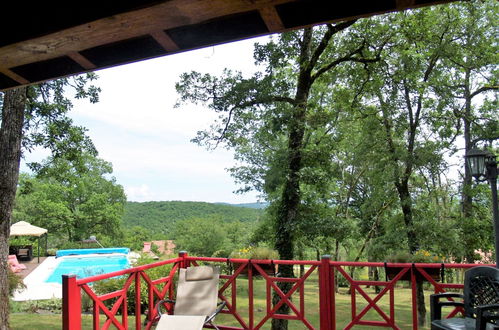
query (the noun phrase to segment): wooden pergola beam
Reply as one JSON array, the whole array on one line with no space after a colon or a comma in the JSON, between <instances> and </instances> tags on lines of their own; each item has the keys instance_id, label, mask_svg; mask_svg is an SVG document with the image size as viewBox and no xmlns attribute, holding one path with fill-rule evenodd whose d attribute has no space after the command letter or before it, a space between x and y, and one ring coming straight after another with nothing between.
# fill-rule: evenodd
<instances>
[{"instance_id":1,"label":"wooden pergola beam","mask_svg":"<svg viewBox=\"0 0 499 330\"><path fill-rule=\"evenodd\" d=\"M90 7L79 17L72 18L69 6L58 16L51 16L54 20L41 21L42 27L26 25L26 31L4 31L4 39L0 39L0 90L84 72L132 62L216 44L300 28L313 25L369 16L382 13L448 2L453 0L396 0L344 2L333 2L326 0L201 0L131 1L120 5L118 9L108 5ZM42 17L54 10L48 6L23 6L14 4L21 15L33 18ZM0 26L11 29L12 25L4 23ZM82 24L87 16L89 21Z\"/></svg>"}]
</instances>

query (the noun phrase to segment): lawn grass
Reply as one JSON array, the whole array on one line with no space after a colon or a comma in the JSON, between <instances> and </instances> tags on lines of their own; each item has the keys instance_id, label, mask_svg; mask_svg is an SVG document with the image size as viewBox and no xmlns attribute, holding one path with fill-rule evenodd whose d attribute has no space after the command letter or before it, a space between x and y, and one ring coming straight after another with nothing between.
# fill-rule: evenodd
<instances>
[{"instance_id":1,"label":"lawn grass","mask_svg":"<svg viewBox=\"0 0 499 330\"><path fill-rule=\"evenodd\" d=\"M14 313L10 315L10 322L11 330L23 330L27 329L46 330L62 329L62 314L44 314L22 313ZM93 329L92 322L92 315L82 315L82 330L89 330ZM133 316L129 318L129 328L134 330L135 319ZM105 318L101 316L101 326ZM111 326L110 328L112 329L115 327Z\"/></svg>"},{"instance_id":2,"label":"lawn grass","mask_svg":"<svg viewBox=\"0 0 499 330\"><path fill-rule=\"evenodd\" d=\"M15 330L28 329L30 328L40 330L61 329L62 322L62 318L60 314L45 314L13 313L11 316L11 329ZM411 296L410 289L398 289L396 297L396 310L395 312L397 323L402 329L409 329L412 327L411 312ZM337 328L342 329L351 319L350 303L351 297L345 293L336 294L336 306ZM311 293L305 295L306 302L305 306L308 321L316 328L319 329L319 318L317 298ZM257 311L255 314L255 326L264 316L265 307L263 299L255 299L255 308ZM226 325L239 326L239 324L232 315L220 315L217 319L216 323ZM82 329L92 329L92 320L90 315L82 315ZM243 318L247 321L247 304L240 302L237 307ZM375 311L371 311L362 319L367 320L382 320ZM289 326L290 329L305 329L305 327L300 321L290 321ZM383 311L388 314L388 299L382 298L379 304ZM363 298L357 295L358 309L359 312L366 304L361 304ZM132 315L129 319L130 329L134 328L135 319ZM262 329L270 329L270 320L265 323ZM369 329L371 327L363 326L356 326L355 328ZM371 293L370 297L375 297ZM428 291L428 295L432 292Z\"/></svg>"},{"instance_id":3,"label":"lawn grass","mask_svg":"<svg viewBox=\"0 0 499 330\"><path fill-rule=\"evenodd\" d=\"M12 313L11 318L11 329L61 329L62 321L60 314L42 314ZM315 271L305 282L304 298L304 307L306 318L315 328L319 330L319 292L317 275ZM403 329L412 329L412 314L411 289L399 286L395 291L395 319L398 326ZM335 297L336 301L336 323L338 330L343 328L351 321L351 296L347 293L348 288L340 288ZM264 279L254 279L254 325L258 324L266 315L266 287ZM237 299L236 310L247 324L249 323L248 316L248 279L238 278L236 285ZM217 317L216 323L231 326L241 326L232 314L222 314ZM383 320L375 310L371 309L361 320L379 321ZM389 316L389 296L386 294L377 304ZM356 293L357 314L368 304L361 295ZM91 315L82 315L82 329L92 329ZM307 328L300 322L291 320L289 324L289 329L303 329ZM429 295L434 291L426 290L427 324L429 320ZM363 288L372 300L376 297L374 288ZM298 291L293 296L293 302L299 310L300 303ZM130 329L134 328L135 319L132 315L129 319ZM378 329L378 327L355 326L356 329ZM271 320L268 320L261 329L270 329ZM230 293L231 287L225 291L226 297L231 301ZM407 282L399 282L406 286Z\"/></svg>"}]
</instances>

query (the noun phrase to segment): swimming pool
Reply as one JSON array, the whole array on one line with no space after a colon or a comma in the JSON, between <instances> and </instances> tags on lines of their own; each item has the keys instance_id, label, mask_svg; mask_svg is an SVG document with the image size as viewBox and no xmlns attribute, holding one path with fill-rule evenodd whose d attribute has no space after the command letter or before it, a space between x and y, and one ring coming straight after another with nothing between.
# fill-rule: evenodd
<instances>
[{"instance_id":1,"label":"swimming pool","mask_svg":"<svg viewBox=\"0 0 499 330\"><path fill-rule=\"evenodd\" d=\"M62 250L58 251L57 259L59 259L54 269L45 281L47 283L62 283L62 275L71 274L75 274L79 278L85 278L91 276L122 270L130 267L130 263L127 254L111 251L104 249L74 249L72 250ZM121 252L126 252L123 250L118 250ZM128 254L128 249L125 250Z\"/></svg>"},{"instance_id":2,"label":"swimming pool","mask_svg":"<svg viewBox=\"0 0 499 330\"><path fill-rule=\"evenodd\" d=\"M58 250L56 253L56 258L62 257L65 256L79 255L98 254L105 254L116 253L127 254L130 252L129 248L97 248L93 249L74 249Z\"/></svg>"}]
</instances>

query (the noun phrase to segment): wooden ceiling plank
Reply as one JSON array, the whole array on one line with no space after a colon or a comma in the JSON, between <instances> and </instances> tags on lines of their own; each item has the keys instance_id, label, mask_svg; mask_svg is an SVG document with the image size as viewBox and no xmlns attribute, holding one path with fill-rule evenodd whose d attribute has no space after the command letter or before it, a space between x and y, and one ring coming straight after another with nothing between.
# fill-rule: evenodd
<instances>
[{"instance_id":1,"label":"wooden ceiling plank","mask_svg":"<svg viewBox=\"0 0 499 330\"><path fill-rule=\"evenodd\" d=\"M190 49L189 47L178 49L178 46L158 34L158 31L162 31L215 21L223 17L252 12L259 12L268 29L271 33L301 28L308 26L350 19L355 17L339 17L333 20L320 22L312 21L305 26L293 26L288 29L283 28L282 20L276 10L279 5L294 2L299 0L164 0L156 5L104 18L29 40L7 45L0 48L0 68L4 68L5 75L11 77L16 81L23 81L29 83L25 78L15 74L15 68L59 58L70 57L83 68L88 71L90 67L97 69L105 68L106 66L95 67L92 62L84 57L80 57L83 51L98 47L122 42L127 40L149 36L153 36L166 50L173 49L172 53ZM431 0L427 2L417 4L414 0L395 0L394 7L380 12L372 12L368 10L359 14L354 18L365 17L392 11L433 5L455 1L456 0ZM111 65L118 65L126 63L117 61ZM248 34L247 37L257 36L257 34ZM46 80L58 78L47 76ZM310 1L313 5L314 0L308 0L303 3ZM226 42L221 39L217 43ZM266 33L262 31L259 35ZM141 60L138 58L133 61Z\"/></svg>"},{"instance_id":2,"label":"wooden ceiling plank","mask_svg":"<svg viewBox=\"0 0 499 330\"><path fill-rule=\"evenodd\" d=\"M260 9L259 12L267 27L270 32L279 32L285 30L285 27L277 11L274 6L268 6L270 7L265 7Z\"/></svg>"},{"instance_id":3,"label":"wooden ceiling plank","mask_svg":"<svg viewBox=\"0 0 499 330\"><path fill-rule=\"evenodd\" d=\"M172 28L204 22L219 17L255 10L259 8L292 1L293 0L255 0L251 1L243 0L212 0L208 1L190 0L171 0L151 7L109 17L30 40L6 46L0 48L0 66L8 68L67 55L69 53L79 52L83 50L140 36L149 35L160 30L167 30Z\"/></svg>"},{"instance_id":4,"label":"wooden ceiling plank","mask_svg":"<svg viewBox=\"0 0 499 330\"><path fill-rule=\"evenodd\" d=\"M155 31L157 32L152 32L150 35L168 52L174 52L179 50L180 49L178 46L165 32L161 31Z\"/></svg>"},{"instance_id":5,"label":"wooden ceiling plank","mask_svg":"<svg viewBox=\"0 0 499 330\"><path fill-rule=\"evenodd\" d=\"M70 58L81 66L86 70L93 70L97 68L98 67L85 57L79 53L77 52L71 52L67 54Z\"/></svg>"},{"instance_id":6,"label":"wooden ceiling plank","mask_svg":"<svg viewBox=\"0 0 499 330\"><path fill-rule=\"evenodd\" d=\"M13 80L19 83L19 84L23 84L23 85L31 83L30 82L30 81L8 69L4 68L0 68L0 73L1 73Z\"/></svg>"}]
</instances>

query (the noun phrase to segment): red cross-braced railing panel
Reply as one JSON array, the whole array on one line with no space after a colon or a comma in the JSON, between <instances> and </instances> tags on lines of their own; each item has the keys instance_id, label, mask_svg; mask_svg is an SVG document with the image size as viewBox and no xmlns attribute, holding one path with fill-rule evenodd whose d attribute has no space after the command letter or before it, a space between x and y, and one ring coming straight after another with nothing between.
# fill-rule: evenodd
<instances>
[{"instance_id":1,"label":"red cross-braced railing panel","mask_svg":"<svg viewBox=\"0 0 499 330\"><path fill-rule=\"evenodd\" d=\"M79 280L72 275L63 277L63 329L80 330L82 321L82 295L87 295L93 304L92 323L94 329L152 329L159 317L156 304L162 299L175 299L175 279L179 269L204 264L218 265L221 269L218 296L219 300L225 302L225 306L214 322L220 329L227 330L247 329L253 330L270 328L270 323L285 319L290 323L290 328L331 330L339 328L350 329L359 326L382 327L396 329L418 328L417 316L416 282L424 282L435 293L463 289L462 276L454 279L458 283L448 283L448 277L443 275L450 270L463 270L476 266L471 264L409 264L365 262L332 262L327 255L320 261L258 260L192 257L182 251L179 257L112 273L99 275ZM106 280L120 277L123 286L116 291L96 294L92 283ZM292 267L294 276L280 277L279 270L284 267ZM385 278L367 277L367 270L378 270ZM464 311L458 307L448 311L447 317L452 317ZM172 313L172 304L162 303L168 313ZM410 305L410 311L403 312ZM425 307L429 311L429 301ZM456 276L462 272L454 271ZM167 266L166 270L158 267ZM155 273L156 279L150 276ZM283 313L282 308L288 310Z\"/></svg>"},{"instance_id":2,"label":"red cross-braced railing panel","mask_svg":"<svg viewBox=\"0 0 499 330\"><path fill-rule=\"evenodd\" d=\"M272 319L287 319L305 329L319 329L319 322L314 327L313 321L308 320L306 312L305 291L315 290L312 295L319 296L317 283L307 283L312 281L312 275L317 276L318 266L321 262L311 261L252 260L241 259L203 258L189 257L188 259L192 265L198 265L198 262L206 262L226 264L230 264L233 269L232 275L221 275L221 283L219 289L219 300L226 302L226 308L221 312L227 316L224 320L229 319L230 326L217 323L219 329L255 329L268 328ZM292 278L277 277L276 271L280 265L287 265L294 266L304 266L305 270L302 275ZM290 283L290 288L288 292L283 292L278 283ZM289 314L281 314L277 311L283 304L289 308ZM257 296L258 292L263 292L263 296ZM259 285L263 290L256 289Z\"/></svg>"}]
</instances>

